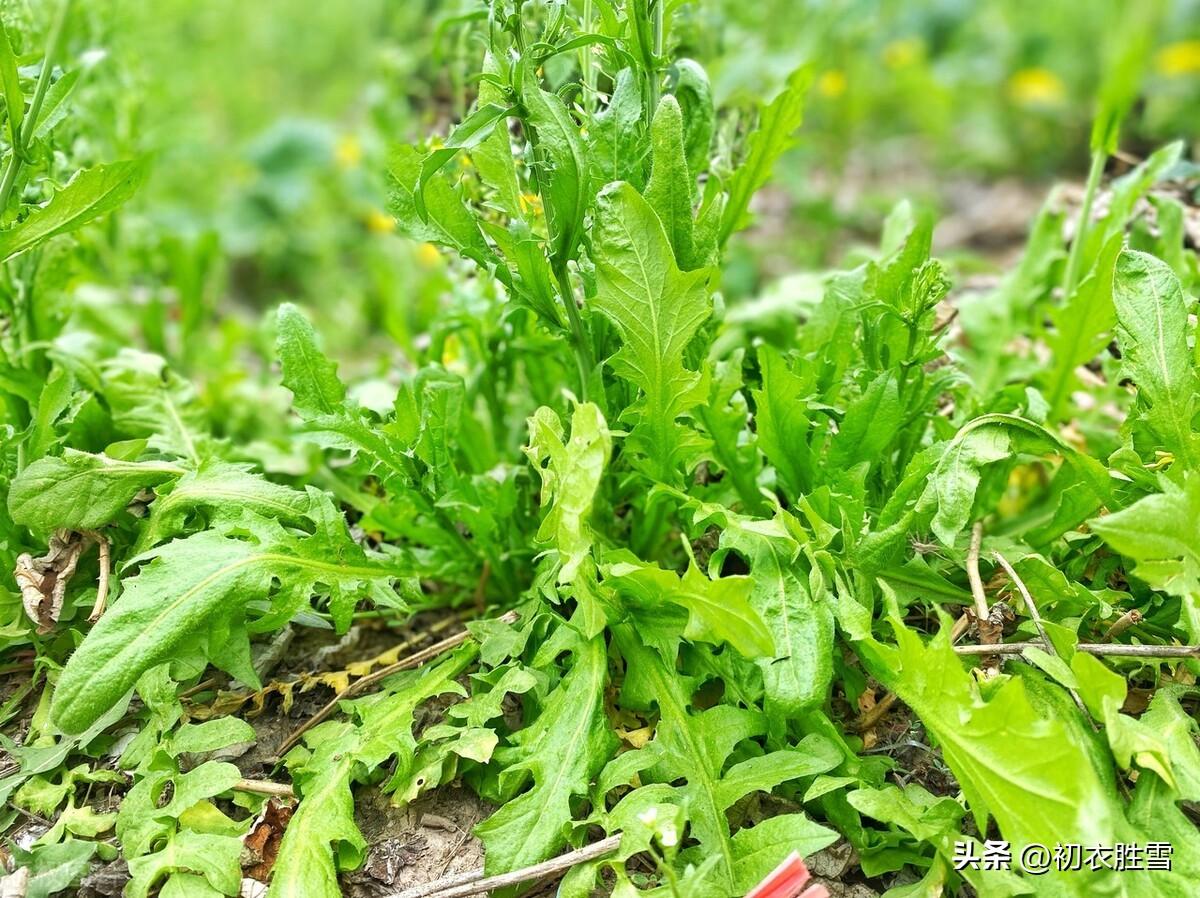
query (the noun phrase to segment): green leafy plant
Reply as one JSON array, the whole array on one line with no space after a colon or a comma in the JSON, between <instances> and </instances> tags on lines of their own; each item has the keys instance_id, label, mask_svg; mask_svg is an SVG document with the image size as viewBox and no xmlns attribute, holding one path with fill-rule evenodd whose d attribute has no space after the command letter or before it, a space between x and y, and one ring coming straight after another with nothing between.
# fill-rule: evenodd
<instances>
[{"instance_id":1,"label":"green leafy plant","mask_svg":"<svg viewBox=\"0 0 1200 898\"><path fill-rule=\"evenodd\" d=\"M763 322L726 308L724 263L800 124L812 73L797 68L766 104L718 109L704 66L684 53L691 20L665 1L573 4L495 1L458 22L485 40L474 100L445 135L395 148L388 167L391 212L402 234L442 249L450 296L389 383L333 361L305 310L283 302L267 328L291 410L285 430L249 447L166 356L81 335L57 317L11 301L0 378L5 404L0 553L16 575L2 634L8 646L31 647L49 685L0 788L22 810L59 817L26 865L80 874L111 827L132 875L127 894L237 894L242 840L262 806L231 761L204 756L254 739L252 727L231 716L193 723L183 702L217 682L261 688L265 636L309 626L343 634L358 620L406 621L418 610L474 616L469 633L413 671L384 667L369 694L342 694L275 759L299 801L279 843L268 895L333 896L370 847L355 817L355 795L377 788L400 808L453 781L466 782L491 808L474 832L485 848L484 876L527 868L603 834L621 837L614 852L570 870L560 893L738 898L796 849L807 855L846 839L870 878L903 872L891 894L1187 895L1200 846L1183 804L1200 796L1190 680L1200 639L1194 261L1174 201L1153 193L1183 152L1172 143L1111 184L1102 216L1091 215L1136 86L1123 63L1102 95L1091 181L1071 240L1053 200L1036 220L1023 258L995 290L974 298L953 293L953 269L932 257L934 218L904 202L885 221L881 244ZM20 203L0 239L0 256L22 266L63 245L61 235L117 208L145 175L140 160L83 170L42 204ZM1015 844L1173 842L1180 867L1174 873L1060 872L1045 878L954 865L955 846L999 837ZM14 178L27 171L41 109L57 97L44 64L29 103L8 35L0 35L0 70ZM926 753L940 785L911 782L898 743L878 749L879 702L907 708L897 730ZM110 771L80 761L125 717L139 724ZM128 785L115 818L79 799L77 785ZM1133 685L1154 694L1143 715L1125 705ZM951 647L964 630L982 643L966 658Z\"/></svg>"}]
</instances>

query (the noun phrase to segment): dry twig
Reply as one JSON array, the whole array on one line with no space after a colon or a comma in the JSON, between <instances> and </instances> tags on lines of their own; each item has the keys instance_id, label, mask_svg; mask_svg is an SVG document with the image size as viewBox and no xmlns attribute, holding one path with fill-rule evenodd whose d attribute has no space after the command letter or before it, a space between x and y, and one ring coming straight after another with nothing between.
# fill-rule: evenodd
<instances>
[{"instance_id":1,"label":"dry twig","mask_svg":"<svg viewBox=\"0 0 1200 898\"><path fill-rule=\"evenodd\" d=\"M287 798L294 798L294 793L292 786L288 784L262 780L242 779L233 785L234 790Z\"/></svg>"},{"instance_id":2,"label":"dry twig","mask_svg":"<svg viewBox=\"0 0 1200 898\"><path fill-rule=\"evenodd\" d=\"M983 531L983 522L976 522L972 530L972 535L967 557L967 572L974 603L974 613L980 641L984 645L1000 643L1001 627L990 618L988 602L979 570L979 562ZM995 677L999 668L999 656L990 657L985 653L980 663L985 678Z\"/></svg>"},{"instance_id":3,"label":"dry twig","mask_svg":"<svg viewBox=\"0 0 1200 898\"><path fill-rule=\"evenodd\" d=\"M110 544L106 537L98 533L93 533L89 535L97 542L99 567L97 595L94 605L88 619L89 623L95 623L105 611L107 600L111 570L111 561Z\"/></svg>"},{"instance_id":4,"label":"dry twig","mask_svg":"<svg viewBox=\"0 0 1200 898\"><path fill-rule=\"evenodd\" d=\"M1143 618L1142 613L1137 609L1131 609L1119 617L1106 632L1103 637L1103 641L1110 642L1131 627L1140 622Z\"/></svg>"},{"instance_id":5,"label":"dry twig","mask_svg":"<svg viewBox=\"0 0 1200 898\"><path fill-rule=\"evenodd\" d=\"M257 690L250 689L235 693L226 693L230 697L236 696L248 701L258 696L264 696L273 692L280 692L282 688L292 684L303 684L305 680L315 680L318 673L314 670L284 679L273 680ZM449 628L460 620L456 615L436 621L417 637L403 641L366 664L371 665L394 652L398 654L413 647L427 638ZM179 698L184 699L189 698L227 682L229 677L214 675L181 692ZM281 658L272 658L270 666L260 669L257 662L255 668L261 680L267 676L269 669L273 669ZM326 649L319 649L316 654L318 660ZM290 627L280 632L281 636L290 632Z\"/></svg>"},{"instance_id":6,"label":"dry twig","mask_svg":"<svg viewBox=\"0 0 1200 898\"><path fill-rule=\"evenodd\" d=\"M882 699L850 724L851 728L856 732L863 733L869 731L883 718L898 700L898 696L893 692L887 692Z\"/></svg>"},{"instance_id":7,"label":"dry twig","mask_svg":"<svg viewBox=\"0 0 1200 898\"><path fill-rule=\"evenodd\" d=\"M993 557L1004 570L1021 595L1047 654L1058 657L1058 653L1045 628L1040 614L1032 596L1023 580L1000 552L994 550ZM1067 687L1074 702L1094 731L1099 730L1075 688Z\"/></svg>"},{"instance_id":8,"label":"dry twig","mask_svg":"<svg viewBox=\"0 0 1200 898\"><path fill-rule=\"evenodd\" d=\"M621 838L618 834L550 860L513 872L485 878L481 869L448 877L394 894L388 898L464 898L523 883L537 881L553 875L563 873L578 865L610 854L618 848Z\"/></svg>"},{"instance_id":9,"label":"dry twig","mask_svg":"<svg viewBox=\"0 0 1200 898\"><path fill-rule=\"evenodd\" d=\"M1099 656L1158 658L1200 658L1200 645L1181 646L1177 645L1133 645L1098 643L1080 643L1075 646L1076 651ZM1008 655L1020 654L1030 648L1044 648L1041 642L1019 642L987 645L966 645L953 647L956 653L964 655L985 655L989 653Z\"/></svg>"},{"instance_id":10,"label":"dry twig","mask_svg":"<svg viewBox=\"0 0 1200 898\"><path fill-rule=\"evenodd\" d=\"M284 754L298 743L303 734L329 716L338 706L340 702L362 692L368 687L398 672L418 667L430 660L466 642L470 637L469 631L464 630L355 681L344 689L287 737L277 751L277 758L281 758ZM511 624L517 620L517 613L510 611L501 616L498 620Z\"/></svg>"}]
</instances>

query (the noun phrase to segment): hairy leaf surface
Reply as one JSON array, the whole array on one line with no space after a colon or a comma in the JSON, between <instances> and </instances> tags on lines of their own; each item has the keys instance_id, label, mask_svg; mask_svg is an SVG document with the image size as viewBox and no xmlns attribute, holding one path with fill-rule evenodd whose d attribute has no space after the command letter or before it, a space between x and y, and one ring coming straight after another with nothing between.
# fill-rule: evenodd
<instances>
[{"instance_id":1,"label":"hairy leaf surface","mask_svg":"<svg viewBox=\"0 0 1200 898\"><path fill-rule=\"evenodd\" d=\"M138 190L149 171L149 159L143 158L101 165L79 172L43 206L37 208L27 218L0 233L0 262L5 262L53 237L76 229L122 205Z\"/></svg>"},{"instance_id":2,"label":"hairy leaf surface","mask_svg":"<svg viewBox=\"0 0 1200 898\"><path fill-rule=\"evenodd\" d=\"M636 422L628 441L646 458L647 468L665 482L674 482L693 442L675 420L700 400L701 375L684 366L684 350L712 310L706 289L707 271L680 272L660 220L648 203L628 183L609 186L598 198L598 221L593 248L599 288L592 306L612 321L620 333L624 346L608 361L616 373L642 390L642 398L629 413Z\"/></svg>"},{"instance_id":3,"label":"hairy leaf surface","mask_svg":"<svg viewBox=\"0 0 1200 898\"><path fill-rule=\"evenodd\" d=\"M1140 399L1145 405L1144 420L1153 435L1190 470L1196 470L1200 456L1192 426L1200 384L1187 346L1188 312L1179 280L1165 263L1144 253L1125 251L1117 258L1113 295L1118 321L1118 337L1123 353L1122 368L1137 385Z\"/></svg>"},{"instance_id":4,"label":"hairy leaf surface","mask_svg":"<svg viewBox=\"0 0 1200 898\"><path fill-rule=\"evenodd\" d=\"M160 484L185 474L185 469L167 462L118 460L107 456L66 449L61 457L47 456L32 463L13 481L8 496L8 509L14 521L43 533L59 528L75 530L93 530L113 520L142 489Z\"/></svg>"},{"instance_id":5,"label":"hairy leaf surface","mask_svg":"<svg viewBox=\"0 0 1200 898\"><path fill-rule=\"evenodd\" d=\"M348 536L340 514L324 520L314 536L298 537L280 527L247 516L244 523L250 539L207 530L151 551L139 573L125 581L122 596L95 626L69 660L58 681L51 709L52 719L67 733L82 731L125 694L144 671L175 656L186 642L208 638L208 653L251 684L257 681L248 661L245 627L248 602L268 603L268 617L282 623L307 604L314 590L330 596L333 618L344 628L358 596L368 593L385 605L400 606L402 602L389 586L406 573L394 564L370 559ZM271 592L272 581L279 581L273 598Z\"/></svg>"}]
</instances>

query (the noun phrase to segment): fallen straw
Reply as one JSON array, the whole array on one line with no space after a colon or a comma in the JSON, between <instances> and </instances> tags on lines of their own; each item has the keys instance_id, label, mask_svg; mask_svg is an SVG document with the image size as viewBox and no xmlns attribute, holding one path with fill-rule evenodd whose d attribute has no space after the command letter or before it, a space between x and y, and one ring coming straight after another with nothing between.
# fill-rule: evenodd
<instances>
[{"instance_id":1,"label":"fallen straw","mask_svg":"<svg viewBox=\"0 0 1200 898\"><path fill-rule=\"evenodd\" d=\"M996 644L1001 641L1002 629L998 623L992 620L985 590L979 571L979 565L984 523L980 521L974 524L967 556L967 574L974 602L974 616L980 642L984 644ZM999 671L999 657L983 653L982 668L985 677L994 677Z\"/></svg>"},{"instance_id":2,"label":"fallen straw","mask_svg":"<svg viewBox=\"0 0 1200 898\"><path fill-rule=\"evenodd\" d=\"M1099 656L1178 658L1200 658L1200 645L1183 646L1128 645L1116 644L1080 643L1075 646L1076 651ZM972 645L954 646L954 652L963 655L985 655L991 653L1010 655L1020 654L1031 648L1044 648L1041 642L1019 642L985 645Z\"/></svg>"},{"instance_id":3,"label":"fallen straw","mask_svg":"<svg viewBox=\"0 0 1200 898\"><path fill-rule=\"evenodd\" d=\"M264 780L242 779L233 785L233 790L281 797L294 799L295 795L291 784L280 783Z\"/></svg>"},{"instance_id":4,"label":"fallen straw","mask_svg":"<svg viewBox=\"0 0 1200 898\"><path fill-rule=\"evenodd\" d=\"M1045 650L1051 656L1058 657L1059 654L1043 624L1038 608L1032 595L1024 581L1003 555L999 551L993 552L993 556L1006 573L1021 595ZM1068 686L1068 690L1074 702L1085 719L1089 721L1093 729L1097 729L1097 725L1077 691Z\"/></svg>"},{"instance_id":5,"label":"fallen straw","mask_svg":"<svg viewBox=\"0 0 1200 898\"><path fill-rule=\"evenodd\" d=\"M97 543L99 556L99 570L96 600L87 620L92 623L97 622L106 609L111 569L111 561L110 544L106 537L95 533L93 537Z\"/></svg>"},{"instance_id":6,"label":"fallen straw","mask_svg":"<svg viewBox=\"0 0 1200 898\"><path fill-rule=\"evenodd\" d=\"M1131 609L1123 614L1105 633L1103 637L1104 641L1108 642L1115 638L1128 629L1140 622L1143 618L1141 611L1137 609Z\"/></svg>"},{"instance_id":7,"label":"fallen straw","mask_svg":"<svg viewBox=\"0 0 1200 898\"><path fill-rule=\"evenodd\" d=\"M543 878L566 871L577 865L611 854L619 845L621 836L617 834L563 855L520 870L485 878L481 869L448 877L394 894L386 898L464 898Z\"/></svg>"},{"instance_id":8,"label":"fallen straw","mask_svg":"<svg viewBox=\"0 0 1200 898\"><path fill-rule=\"evenodd\" d=\"M472 635L464 630L364 677L350 684L289 735L276 752L277 758L282 758L285 753L297 744L305 733L336 710L340 702L363 691L368 687L400 671L413 669L467 641ZM511 611L500 616L499 620L511 624L517 620L517 614Z\"/></svg>"}]
</instances>

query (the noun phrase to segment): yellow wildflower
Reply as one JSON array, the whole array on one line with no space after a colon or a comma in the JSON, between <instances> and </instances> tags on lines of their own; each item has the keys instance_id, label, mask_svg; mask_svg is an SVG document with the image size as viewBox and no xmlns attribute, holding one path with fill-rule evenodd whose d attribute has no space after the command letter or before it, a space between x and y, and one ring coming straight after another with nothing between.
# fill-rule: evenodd
<instances>
[{"instance_id":1,"label":"yellow wildflower","mask_svg":"<svg viewBox=\"0 0 1200 898\"><path fill-rule=\"evenodd\" d=\"M1179 77L1190 74L1200 73L1200 38L1172 43L1164 47L1156 54L1155 61L1156 67L1159 72L1169 77Z\"/></svg>"},{"instance_id":2,"label":"yellow wildflower","mask_svg":"<svg viewBox=\"0 0 1200 898\"><path fill-rule=\"evenodd\" d=\"M1029 67L1018 70L1008 80L1007 89L1010 96L1017 103L1028 106L1039 106L1058 105L1066 99L1066 89L1062 80L1053 72L1043 67Z\"/></svg>"},{"instance_id":3,"label":"yellow wildflower","mask_svg":"<svg viewBox=\"0 0 1200 898\"><path fill-rule=\"evenodd\" d=\"M895 40L887 44L882 51L885 64L892 69L898 69L907 67L919 61L923 55L924 47L922 40L916 37L909 37Z\"/></svg>"},{"instance_id":4,"label":"yellow wildflower","mask_svg":"<svg viewBox=\"0 0 1200 898\"><path fill-rule=\"evenodd\" d=\"M368 230L374 233L389 233L395 229L395 221L393 217L379 210L371 210L366 217L365 223Z\"/></svg>"},{"instance_id":5,"label":"yellow wildflower","mask_svg":"<svg viewBox=\"0 0 1200 898\"><path fill-rule=\"evenodd\" d=\"M345 134L340 137L335 146L334 155L337 165L344 169L354 168L361 162L363 154L360 143L353 134Z\"/></svg>"},{"instance_id":6,"label":"yellow wildflower","mask_svg":"<svg viewBox=\"0 0 1200 898\"><path fill-rule=\"evenodd\" d=\"M997 504L997 514L1016 515L1028 506L1028 497L1041 487L1044 472L1040 465L1025 464L1019 465L1010 472L1007 483L1007 488Z\"/></svg>"},{"instance_id":7,"label":"yellow wildflower","mask_svg":"<svg viewBox=\"0 0 1200 898\"><path fill-rule=\"evenodd\" d=\"M836 98L841 96L845 93L847 86L847 78L842 70L832 69L822 73L817 80L817 88L820 94L828 98Z\"/></svg>"},{"instance_id":8,"label":"yellow wildflower","mask_svg":"<svg viewBox=\"0 0 1200 898\"><path fill-rule=\"evenodd\" d=\"M532 213L536 218L542 215L542 202L539 195L532 193L522 193L519 197L520 208L522 212L528 214Z\"/></svg>"},{"instance_id":9,"label":"yellow wildflower","mask_svg":"<svg viewBox=\"0 0 1200 898\"><path fill-rule=\"evenodd\" d=\"M440 264L442 257L440 251L432 243L426 242L422 242L416 249L416 257L418 262L425 267L433 267Z\"/></svg>"},{"instance_id":10,"label":"yellow wildflower","mask_svg":"<svg viewBox=\"0 0 1200 898\"><path fill-rule=\"evenodd\" d=\"M468 369L463 350L463 343L457 334L451 333L444 339L441 362L443 366L450 371L461 374L466 374Z\"/></svg>"}]
</instances>

